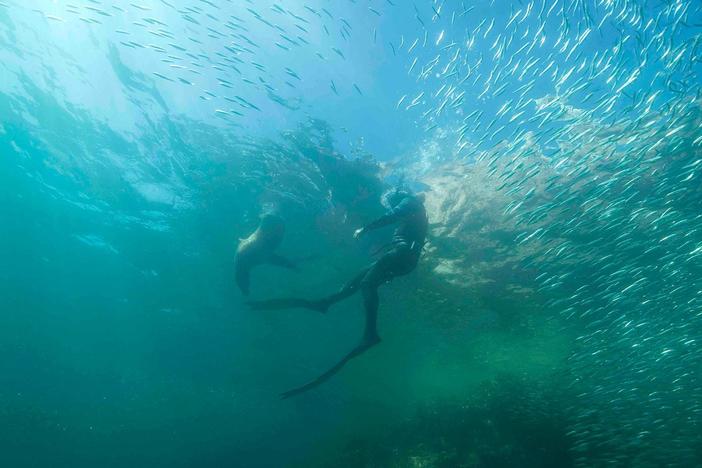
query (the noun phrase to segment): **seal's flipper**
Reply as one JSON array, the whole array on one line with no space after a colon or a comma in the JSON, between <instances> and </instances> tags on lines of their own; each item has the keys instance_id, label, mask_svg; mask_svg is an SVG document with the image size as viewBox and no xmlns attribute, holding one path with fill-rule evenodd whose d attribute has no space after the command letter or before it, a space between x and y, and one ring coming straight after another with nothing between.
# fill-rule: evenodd
<instances>
[{"instance_id":1,"label":"seal's flipper","mask_svg":"<svg viewBox=\"0 0 702 468\"><path fill-rule=\"evenodd\" d=\"M292 389L281 394L281 398L286 399L298 395L314 388L322 384L338 372L350 360L358 356L380 342L380 338L376 337L370 340L367 340L355 348L336 364L317 378L302 386Z\"/></svg>"},{"instance_id":2,"label":"seal's flipper","mask_svg":"<svg viewBox=\"0 0 702 468\"><path fill-rule=\"evenodd\" d=\"M267 258L267 263L277 266L294 270L298 270L297 264L286 258L277 254L272 254Z\"/></svg>"},{"instance_id":3,"label":"seal's flipper","mask_svg":"<svg viewBox=\"0 0 702 468\"><path fill-rule=\"evenodd\" d=\"M235 269L236 270L235 275L237 284L242 293L247 296L249 295L250 285L250 268L243 265L239 262L237 262Z\"/></svg>"},{"instance_id":4,"label":"seal's flipper","mask_svg":"<svg viewBox=\"0 0 702 468\"><path fill-rule=\"evenodd\" d=\"M282 298L280 299L275 299L259 301L247 301L245 304L254 310L279 310L295 308L304 308L323 313L327 311L329 304L327 301L314 301L297 298Z\"/></svg>"}]
</instances>

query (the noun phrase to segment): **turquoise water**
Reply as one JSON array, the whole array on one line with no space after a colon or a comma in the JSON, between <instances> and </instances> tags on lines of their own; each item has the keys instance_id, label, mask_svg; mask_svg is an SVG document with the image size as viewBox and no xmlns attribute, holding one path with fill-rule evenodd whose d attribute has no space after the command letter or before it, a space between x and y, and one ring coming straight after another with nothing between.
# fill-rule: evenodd
<instances>
[{"instance_id":1,"label":"turquoise water","mask_svg":"<svg viewBox=\"0 0 702 468\"><path fill-rule=\"evenodd\" d=\"M4 467L168 466L173 467L485 467L702 466L702 353L702 188L701 80L702 4L695 1L594 0L489 2L369 0L254 1L156 0L113 2L0 0L0 448ZM391 233L383 231L356 242L352 232L381 214L380 194L399 183L424 193L432 231L417 270L382 287L379 326L383 343L352 361L323 387L285 401L278 395L317 376L357 344L363 325L361 298L350 298L323 316L306 311L250 311L234 283L234 257L238 241L255 231L261 214L275 206L288 224L280 253L299 262L298 273L263 265L252 272L252 299L332 293L369 262Z\"/></svg>"}]
</instances>

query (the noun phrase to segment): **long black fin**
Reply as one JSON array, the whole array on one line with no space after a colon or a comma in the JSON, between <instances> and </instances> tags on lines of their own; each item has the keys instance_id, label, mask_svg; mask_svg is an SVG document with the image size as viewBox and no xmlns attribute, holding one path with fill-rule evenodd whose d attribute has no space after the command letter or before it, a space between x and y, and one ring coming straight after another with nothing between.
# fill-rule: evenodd
<instances>
[{"instance_id":1,"label":"long black fin","mask_svg":"<svg viewBox=\"0 0 702 468\"><path fill-rule=\"evenodd\" d=\"M289 390L281 394L281 398L285 399L304 393L320 385L329 379L334 375L341 370L344 365L350 360L358 356L380 342L380 339L362 344L355 348L332 367L315 379L302 386Z\"/></svg>"}]
</instances>

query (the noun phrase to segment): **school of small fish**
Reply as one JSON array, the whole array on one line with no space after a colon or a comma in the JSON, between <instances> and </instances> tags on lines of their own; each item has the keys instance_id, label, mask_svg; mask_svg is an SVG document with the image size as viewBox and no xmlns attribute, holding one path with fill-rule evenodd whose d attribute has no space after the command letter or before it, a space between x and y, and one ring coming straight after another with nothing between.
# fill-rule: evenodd
<instances>
[{"instance_id":1,"label":"school of small fish","mask_svg":"<svg viewBox=\"0 0 702 468\"><path fill-rule=\"evenodd\" d=\"M578 420L571 429L578 466L668 466L693 466L702 445L702 129L702 3L697 0L576 0L452 1L346 0L320 2L326 7L290 1L180 0L124 1L120 6L97 0L74 1L35 10L49 21L112 27L123 49L140 50L154 58L153 76L174 86L183 86L211 105L216 116L235 122L272 104L296 111L296 87L310 75L350 59L355 47L378 46L413 83L406 89L398 89L393 105L426 132L427 139L438 129L449 130L457 158L484 165L509 202L495 209L517 221L521 231L514 247L524 253L521 267L534 273L534 281L547 306L581 331L567 365L578 397ZM281 54L308 54L320 63L315 70L294 69L274 58ZM361 84L328 80L332 95L350 94L365 98ZM167 9L180 20L170 25L153 11ZM383 33L384 21L397 21L392 37ZM352 22L343 13L351 10L368 21ZM262 27L276 39L264 42L256 32Z\"/></svg>"}]
</instances>

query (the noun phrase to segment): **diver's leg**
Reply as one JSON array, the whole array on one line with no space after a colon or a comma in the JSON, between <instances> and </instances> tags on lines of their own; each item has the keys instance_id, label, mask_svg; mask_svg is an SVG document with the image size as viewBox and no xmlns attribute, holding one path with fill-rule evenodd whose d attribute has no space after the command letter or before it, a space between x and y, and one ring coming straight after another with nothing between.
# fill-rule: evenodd
<instances>
[{"instance_id":1,"label":"diver's leg","mask_svg":"<svg viewBox=\"0 0 702 468\"><path fill-rule=\"evenodd\" d=\"M283 393L281 397L286 398L298 395L319 386L341 370L344 365L350 360L366 351L381 341L377 333L378 289L379 285L391 278L391 271L387 269L389 262L381 259L368 269L364 270L335 295L329 296L328 300L333 299L340 300L354 293L360 288L363 294L366 314L366 322L364 336L360 344L324 373L306 384Z\"/></svg>"},{"instance_id":2,"label":"diver's leg","mask_svg":"<svg viewBox=\"0 0 702 468\"><path fill-rule=\"evenodd\" d=\"M379 303L378 290L379 286L395 277L404 275L413 270L416 265L416 257L413 257L411 250L398 248L386 254L370 267L362 272L336 295L340 297L347 297L360 288L363 294L366 317L364 336L361 343L328 370L315 379L306 384L283 393L282 398L288 398L303 393L318 386L340 371L343 366L350 360L358 356L381 341L377 331L377 315Z\"/></svg>"},{"instance_id":3,"label":"diver's leg","mask_svg":"<svg viewBox=\"0 0 702 468\"><path fill-rule=\"evenodd\" d=\"M369 270L360 283L366 317L364 334L362 344L377 344L380 340L377 329L377 317L379 305L379 299L378 288L383 284L395 278L395 277L404 275L410 272L416 264L409 249L403 248L396 248L382 256Z\"/></svg>"},{"instance_id":4,"label":"diver's leg","mask_svg":"<svg viewBox=\"0 0 702 468\"><path fill-rule=\"evenodd\" d=\"M325 304L327 308L332 305L351 296L357 292L361 285L362 280L366 275L370 268L365 268L360 272L351 280L344 285L341 290L335 293L321 299L317 303Z\"/></svg>"},{"instance_id":5,"label":"diver's leg","mask_svg":"<svg viewBox=\"0 0 702 468\"><path fill-rule=\"evenodd\" d=\"M370 346L379 342L380 340L377 329L377 317L379 302L378 288L383 282L379 283L372 277L362 282L361 290L363 297L363 301L365 313L365 327L362 341L362 345L366 345Z\"/></svg>"}]
</instances>

